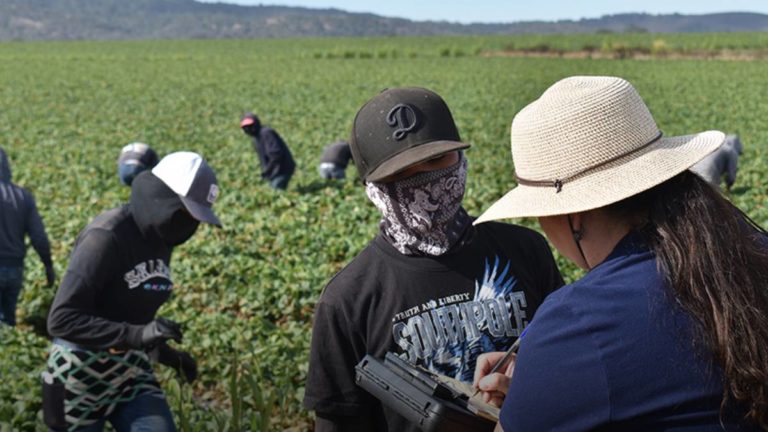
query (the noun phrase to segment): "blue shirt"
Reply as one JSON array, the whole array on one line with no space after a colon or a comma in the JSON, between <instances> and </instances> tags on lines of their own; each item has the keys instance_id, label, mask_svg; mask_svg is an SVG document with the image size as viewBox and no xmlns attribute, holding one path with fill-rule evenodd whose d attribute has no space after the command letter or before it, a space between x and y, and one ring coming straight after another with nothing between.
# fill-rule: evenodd
<instances>
[{"instance_id":1,"label":"blue shirt","mask_svg":"<svg viewBox=\"0 0 768 432\"><path fill-rule=\"evenodd\" d=\"M722 372L707 351L694 343L691 317L673 301L671 292L657 268L655 257L642 243L640 237L633 233L624 238L609 256L582 279L548 295L522 340L512 381L502 409L500 420L505 432L606 430L627 431L717 431L751 430L737 425L732 416L725 414L721 424L720 414L723 386Z\"/></svg>"}]
</instances>

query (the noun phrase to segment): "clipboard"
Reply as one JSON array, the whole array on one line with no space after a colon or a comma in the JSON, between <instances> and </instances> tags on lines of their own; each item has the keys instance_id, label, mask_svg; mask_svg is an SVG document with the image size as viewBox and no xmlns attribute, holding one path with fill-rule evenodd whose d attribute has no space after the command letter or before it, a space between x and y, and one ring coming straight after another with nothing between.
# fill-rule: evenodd
<instances>
[{"instance_id":1,"label":"clipboard","mask_svg":"<svg viewBox=\"0 0 768 432\"><path fill-rule=\"evenodd\" d=\"M447 377L443 377L409 363L393 353L387 353L383 362L367 354L355 368L357 384L425 432L492 432L498 419L498 408L485 403L481 399L472 397L472 388L468 385Z\"/></svg>"}]
</instances>

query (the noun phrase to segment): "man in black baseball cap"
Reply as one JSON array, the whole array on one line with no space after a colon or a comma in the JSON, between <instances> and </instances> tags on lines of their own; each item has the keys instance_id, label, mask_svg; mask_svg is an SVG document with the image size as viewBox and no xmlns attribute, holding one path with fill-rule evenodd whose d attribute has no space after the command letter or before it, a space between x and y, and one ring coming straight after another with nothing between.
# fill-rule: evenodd
<instances>
[{"instance_id":1,"label":"man in black baseball cap","mask_svg":"<svg viewBox=\"0 0 768 432\"><path fill-rule=\"evenodd\" d=\"M353 157L362 178L367 182L378 182L409 167L455 150L468 149L469 144L461 142L458 131L448 108L440 96L426 89L411 88L387 89L363 107L356 116L352 130L351 147Z\"/></svg>"},{"instance_id":2,"label":"man in black baseball cap","mask_svg":"<svg viewBox=\"0 0 768 432\"><path fill-rule=\"evenodd\" d=\"M308 376L304 404L317 413L316 430L416 431L417 427L355 385L354 367L367 353L380 358L392 350L404 359L440 374L471 383L478 354L508 347L517 338L547 294L562 285L562 279L543 236L522 227L499 223L472 226L473 219L462 207L468 163L462 151L470 146L462 141L449 108L440 96L424 88L398 88L383 91L360 109L354 121L350 143L353 158L370 200L381 211L380 232L326 287L316 305Z\"/></svg>"}]
</instances>

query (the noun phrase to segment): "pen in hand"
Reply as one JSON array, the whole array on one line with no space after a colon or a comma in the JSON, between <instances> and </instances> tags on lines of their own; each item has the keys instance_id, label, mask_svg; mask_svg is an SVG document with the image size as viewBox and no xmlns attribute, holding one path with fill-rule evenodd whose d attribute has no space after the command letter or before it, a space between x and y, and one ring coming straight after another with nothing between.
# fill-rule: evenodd
<instances>
[{"instance_id":1,"label":"pen in hand","mask_svg":"<svg viewBox=\"0 0 768 432\"><path fill-rule=\"evenodd\" d=\"M521 341L526 329L525 328L518 338L506 352L497 362L492 368L487 375L490 375L496 373L501 370L513 354L517 353ZM472 395L472 397L476 396L480 391L479 387Z\"/></svg>"}]
</instances>

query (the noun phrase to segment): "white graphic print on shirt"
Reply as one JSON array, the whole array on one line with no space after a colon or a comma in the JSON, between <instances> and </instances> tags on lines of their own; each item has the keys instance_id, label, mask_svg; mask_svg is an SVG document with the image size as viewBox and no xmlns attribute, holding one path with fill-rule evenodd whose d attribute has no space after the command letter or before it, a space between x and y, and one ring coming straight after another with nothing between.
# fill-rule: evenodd
<instances>
[{"instance_id":1,"label":"white graphic print on shirt","mask_svg":"<svg viewBox=\"0 0 768 432\"><path fill-rule=\"evenodd\" d=\"M426 367L434 372L468 382L472 381L477 356L484 352L505 350L529 323L526 311L527 303L524 291L513 291L518 281L510 272L510 262L506 263L502 270L500 259L496 256L492 265L486 259L484 276L480 280L476 280L474 296L470 293L462 293L431 300L396 314L393 318L393 333L395 342L403 351L401 356L411 362Z\"/></svg>"},{"instance_id":2,"label":"white graphic print on shirt","mask_svg":"<svg viewBox=\"0 0 768 432\"><path fill-rule=\"evenodd\" d=\"M164 263L162 259L153 259L138 264L130 271L124 274L124 279L128 285L129 289L134 289L144 284L143 288L146 290L157 291L168 291L172 289L171 269ZM154 278L162 278L167 280L167 283L144 283Z\"/></svg>"}]
</instances>

